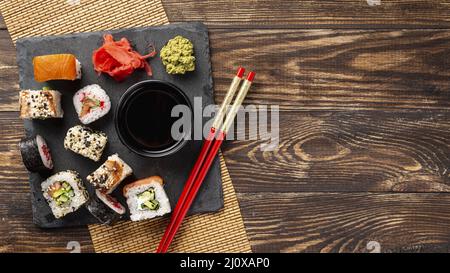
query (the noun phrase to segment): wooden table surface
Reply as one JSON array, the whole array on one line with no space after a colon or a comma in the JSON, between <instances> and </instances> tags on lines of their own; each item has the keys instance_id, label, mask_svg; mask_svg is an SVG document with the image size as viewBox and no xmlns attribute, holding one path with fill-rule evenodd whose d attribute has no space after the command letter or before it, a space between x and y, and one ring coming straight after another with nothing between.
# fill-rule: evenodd
<instances>
[{"instance_id":1,"label":"wooden table surface","mask_svg":"<svg viewBox=\"0 0 450 273\"><path fill-rule=\"evenodd\" d=\"M381 5L369 5L372 1L359 0L333 1L272 1L268 0L204 1L163 0L170 22L204 21L210 30L216 99L220 103L229 82L229 72L239 65L255 69L259 75L246 103L280 105L280 147L272 152L262 152L259 148L260 140L236 141L225 144L224 153L236 189L248 235L254 252L368 252L379 244L381 252L448 252L450 236L450 67L450 1L418 0L381 1ZM2 19L0 29L0 252L12 251L39 252L67 251L66 246L69 241L79 241L84 252L94 251L86 228L45 231L33 226L26 169L22 166L17 144L23 133L22 121L18 119L18 72L15 60L15 50Z\"/></svg>"}]
</instances>

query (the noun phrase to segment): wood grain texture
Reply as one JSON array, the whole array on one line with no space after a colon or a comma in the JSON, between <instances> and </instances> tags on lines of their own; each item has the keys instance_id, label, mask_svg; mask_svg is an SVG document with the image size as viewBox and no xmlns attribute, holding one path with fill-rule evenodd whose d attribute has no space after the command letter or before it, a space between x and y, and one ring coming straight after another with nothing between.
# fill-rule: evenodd
<instances>
[{"instance_id":1,"label":"wood grain texture","mask_svg":"<svg viewBox=\"0 0 450 273\"><path fill-rule=\"evenodd\" d=\"M441 28L450 26L450 2L435 0L382 0L380 6L370 6L366 0L299 0L266 0L250 1L246 0L230 1L225 0L207 1L189 1L165 0L162 1L171 22L192 20L205 21L209 27L222 28L226 27L247 26L263 28L370 28Z\"/></svg>"},{"instance_id":2,"label":"wood grain texture","mask_svg":"<svg viewBox=\"0 0 450 273\"><path fill-rule=\"evenodd\" d=\"M18 79L18 70L16 62L16 52L11 39L7 31L0 28L0 111L18 111L18 94L19 90Z\"/></svg>"},{"instance_id":3,"label":"wood grain texture","mask_svg":"<svg viewBox=\"0 0 450 273\"><path fill-rule=\"evenodd\" d=\"M0 15L0 30L5 30L6 29L6 25L1 14Z\"/></svg>"},{"instance_id":4,"label":"wood grain texture","mask_svg":"<svg viewBox=\"0 0 450 273\"><path fill-rule=\"evenodd\" d=\"M412 193L408 194L338 193L265 193L263 194L238 194L247 232L254 252L370 252L375 250L370 246L379 243L381 252L450 252L449 240L450 234L450 194L425 194Z\"/></svg>"},{"instance_id":5,"label":"wood grain texture","mask_svg":"<svg viewBox=\"0 0 450 273\"><path fill-rule=\"evenodd\" d=\"M235 28L240 27L263 28L295 28L299 29L310 28L328 28L332 29L343 28L369 29L380 28L402 29L409 28L448 28L450 24L450 1L434 0L408 0L382 1L380 6L369 6L365 0L319 0L279 0L275 1L271 0L239 0L229 1L225 0L205 1L191 0L187 1L167 0L161 0L164 6L170 22L195 21L203 21L211 28ZM0 14L0 30L6 27Z\"/></svg>"},{"instance_id":6,"label":"wood grain texture","mask_svg":"<svg viewBox=\"0 0 450 273\"><path fill-rule=\"evenodd\" d=\"M213 72L217 101L221 101L230 82L229 75L239 65L258 70L257 81L246 99L246 104L279 104L281 110L388 110L392 109L401 110L433 109L444 110L450 106L450 83L449 79L450 30L412 30L390 31L352 30L306 30L302 31L284 30L247 30L210 30L212 53ZM17 109L17 70L15 66L15 53L6 31L0 31L0 43L7 54L0 56L0 63L4 66L0 78L0 110L12 111Z\"/></svg>"},{"instance_id":7,"label":"wood grain texture","mask_svg":"<svg viewBox=\"0 0 450 273\"><path fill-rule=\"evenodd\" d=\"M278 148L273 151L262 151L261 146L270 135L266 134L259 135L259 140L235 141L225 144L224 153L237 192L286 192L323 191L345 192L350 191L442 192L450 191L449 169L450 163L450 140L448 136L450 129L450 112L424 112L407 113L403 112L363 111L334 112L318 111L316 112L282 112L280 116L280 138Z\"/></svg>"},{"instance_id":8,"label":"wood grain texture","mask_svg":"<svg viewBox=\"0 0 450 273\"><path fill-rule=\"evenodd\" d=\"M0 68L3 70L5 66L7 67L16 66L16 51L14 47L10 36L7 30L1 28L0 33L0 52L3 52L0 56Z\"/></svg>"},{"instance_id":9,"label":"wood grain texture","mask_svg":"<svg viewBox=\"0 0 450 273\"><path fill-rule=\"evenodd\" d=\"M212 58L218 101L221 101L230 81L228 76L239 64L257 71L256 81L246 99L247 104L279 104L282 110L358 110L399 109L403 110L428 109L448 109L450 101L449 61L450 47L450 30L406 30L396 31L344 30L218 30L211 32Z\"/></svg>"},{"instance_id":10,"label":"wood grain texture","mask_svg":"<svg viewBox=\"0 0 450 273\"><path fill-rule=\"evenodd\" d=\"M230 170L237 192L244 193L269 192L358 192L362 191L379 192L449 192L450 141L447 136L450 129L450 112L435 113L423 112L414 113L361 111L354 112L283 112L280 117L280 134L279 147L273 151L261 151L261 144L268 143L263 139L269 135L261 135L259 140L235 141L227 142L223 149L227 164ZM17 112L2 112L0 120L0 127L5 128L0 137L0 178L17 183L26 180L27 174L22 166L17 144L22 136L22 121L17 118Z\"/></svg>"},{"instance_id":11,"label":"wood grain texture","mask_svg":"<svg viewBox=\"0 0 450 273\"><path fill-rule=\"evenodd\" d=\"M0 128L2 128L0 140L0 179L1 183L0 196L0 252L68 252L71 250L66 249L68 241L76 241L80 243L82 252L93 252L93 249L89 233L86 227L67 229L46 231L38 228L32 223L31 197L28 182L28 174L21 161L21 157L18 148L18 142L23 134L23 129L22 122L17 119L17 112L2 112L0 115Z\"/></svg>"},{"instance_id":12,"label":"wood grain texture","mask_svg":"<svg viewBox=\"0 0 450 273\"><path fill-rule=\"evenodd\" d=\"M216 99L220 102L229 83L229 72L239 65L258 70L257 81L245 102L255 104L279 104L282 111L280 118L280 148L272 152L261 152L259 148L264 141L253 140L228 142L223 149L236 188L248 234L255 252L368 252L367 244L371 241L380 242L382 252L449 252L450 224L449 172L450 142L447 135L450 130L448 57L450 48L450 1L405 0L385 1L379 6L369 7L365 1L269 1L188 1L162 0L171 22L199 20L205 22L210 28ZM27 172L22 165L16 145L23 133L22 123L17 117L18 76L15 61L15 51L0 15L0 155L0 252L67 252L66 246L68 241L80 241L83 253L93 251L88 232L85 228L45 231L32 226Z\"/></svg>"}]
</instances>

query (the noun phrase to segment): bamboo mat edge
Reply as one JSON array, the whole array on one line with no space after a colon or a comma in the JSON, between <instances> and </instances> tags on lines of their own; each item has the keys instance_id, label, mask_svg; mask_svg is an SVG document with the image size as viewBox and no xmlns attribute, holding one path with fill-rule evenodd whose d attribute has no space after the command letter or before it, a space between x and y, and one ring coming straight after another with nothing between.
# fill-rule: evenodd
<instances>
[{"instance_id":1,"label":"bamboo mat edge","mask_svg":"<svg viewBox=\"0 0 450 273\"><path fill-rule=\"evenodd\" d=\"M238 202L224 158L220 154L220 164L222 176L225 206L222 210L216 213L202 214L190 216L185 219L168 252L235 252L250 253L251 249L250 245L240 211ZM169 218L158 218L145 221L137 222L121 222L112 227L100 225L90 225L89 229L93 239L95 252L127 252L142 253L153 252L156 248L168 223ZM111 237L120 237L124 239L117 241L111 240ZM127 237L127 233L133 233L134 237Z\"/></svg>"}]
</instances>

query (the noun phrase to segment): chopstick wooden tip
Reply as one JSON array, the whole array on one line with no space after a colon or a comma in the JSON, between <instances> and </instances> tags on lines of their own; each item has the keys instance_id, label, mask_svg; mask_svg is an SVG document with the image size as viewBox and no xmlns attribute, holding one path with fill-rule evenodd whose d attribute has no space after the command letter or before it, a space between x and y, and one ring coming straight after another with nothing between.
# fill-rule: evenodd
<instances>
[{"instance_id":1,"label":"chopstick wooden tip","mask_svg":"<svg viewBox=\"0 0 450 273\"><path fill-rule=\"evenodd\" d=\"M247 80L251 82L252 82L256 74L255 72L251 71L247 76Z\"/></svg>"},{"instance_id":2,"label":"chopstick wooden tip","mask_svg":"<svg viewBox=\"0 0 450 273\"><path fill-rule=\"evenodd\" d=\"M245 73L245 69L243 67L239 67L236 74L237 77L242 78L244 73Z\"/></svg>"}]
</instances>

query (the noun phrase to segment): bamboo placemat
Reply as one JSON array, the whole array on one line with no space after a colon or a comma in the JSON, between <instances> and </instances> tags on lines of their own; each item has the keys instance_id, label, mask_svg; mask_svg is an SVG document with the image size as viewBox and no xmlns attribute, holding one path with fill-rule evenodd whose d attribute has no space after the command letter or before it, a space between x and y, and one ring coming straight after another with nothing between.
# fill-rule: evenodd
<instances>
[{"instance_id":1,"label":"bamboo placemat","mask_svg":"<svg viewBox=\"0 0 450 273\"><path fill-rule=\"evenodd\" d=\"M118 0L114 1L100 0L0 0L0 8L9 32L13 41L23 37L52 35L103 30L167 24L168 20L160 0ZM224 209L217 213L204 214L191 216L186 218L169 251L176 252L251 252L251 248L247 237L235 192L222 154L220 160L223 184L224 200ZM154 251L168 223L168 218L158 218L151 220L133 223L128 221L121 222L113 227L107 227L100 225L90 225L89 229L93 243L96 252L150 252Z\"/></svg>"}]
</instances>

